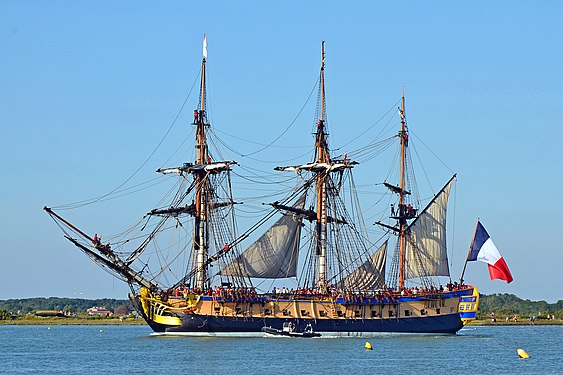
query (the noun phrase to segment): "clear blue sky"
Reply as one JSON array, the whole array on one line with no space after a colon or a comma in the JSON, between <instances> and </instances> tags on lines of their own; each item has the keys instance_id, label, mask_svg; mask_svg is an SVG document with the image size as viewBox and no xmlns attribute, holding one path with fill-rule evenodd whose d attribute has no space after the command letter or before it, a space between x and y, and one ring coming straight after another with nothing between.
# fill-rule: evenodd
<instances>
[{"instance_id":1,"label":"clear blue sky","mask_svg":"<svg viewBox=\"0 0 563 375\"><path fill-rule=\"evenodd\" d=\"M453 2L429 1L341 2L287 1L281 2L93 1L5 1L0 2L0 112L1 134L0 299L42 296L126 298L128 287L101 270L63 238L61 232L41 209L108 193L128 177L148 158L172 123L199 72L203 32L209 39L209 85L212 126L256 143L267 143L283 132L303 106L318 76L320 40L327 40L327 100L332 142L336 148L360 134L396 103L405 85L409 128L458 175L452 251L452 275L459 276L476 221L479 216L513 272L514 282L489 281L485 263L470 263L465 278L485 293L513 293L525 299L555 301L562 298L560 274L563 264L561 230L563 171L562 131L563 97L562 2L494 1ZM64 213L87 231L117 232L159 201L160 185L122 203L114 201ZM190 133L191 112L198 102L194 93L158 152L129 184L148 180ZM315 97L278 145L310 146ZM256 155L256 159L297 159L304 149L277 148ZM424 170L438 186L448 178L449 172L438 162ZM261 148L257 144L226 136L232 147L247 150ZM256 160L227 155L244 164L258 168L272 167Z\"/></svg>"}]
</instances>

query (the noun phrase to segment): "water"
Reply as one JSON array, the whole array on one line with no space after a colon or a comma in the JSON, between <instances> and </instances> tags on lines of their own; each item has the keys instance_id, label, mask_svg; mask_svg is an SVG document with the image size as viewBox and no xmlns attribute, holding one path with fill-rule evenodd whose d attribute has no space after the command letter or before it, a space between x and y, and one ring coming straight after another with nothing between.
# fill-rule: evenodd
<instances>
[{"instance_id":1,"label":"water","mask_svg":"<svg viewBox=\"0 0 563 375\"><path fill-rule=\"evenodd\" d=\"M563 361L561 354L563 326L469 327L452 336L385 336L374 338L332 338L302 339L279 337L249 338L204 338L152 336L147 326L50 326L0 326L0 373L13 374L168 374L293 374L362 372L360 374L426 374L430 373L453 374L563 374ZM533 358L526 360L518 359L516 348L524 348ZM372 344L373 350L367 352L364 348L366 340Z\"/></svg>"}]
</instances>

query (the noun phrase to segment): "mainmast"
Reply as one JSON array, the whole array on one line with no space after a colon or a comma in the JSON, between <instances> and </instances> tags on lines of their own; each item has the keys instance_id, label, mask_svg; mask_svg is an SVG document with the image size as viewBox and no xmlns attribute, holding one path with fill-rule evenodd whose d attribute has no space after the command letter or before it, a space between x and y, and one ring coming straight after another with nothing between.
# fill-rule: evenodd
<instances>
[{"instance_id":1,"label":"mainmast","mask_svg":"<svg viewBox=\"0 0 563 375\"><path fill-rule=\"evenodd\" d=\"M292 207L276 202L272 206L290 212L297 213L303 218L315 223L312 239L313 253L311 258L315 261L315 270L311 269L313 277L312 283L322 294L327 293L328 289L327 279L332 275L327 275L328 265L332 260L337 261L341 258L327 258L327 253L332 250L328 243L328 225L344 225L348 224L345 218L336 214L335 207L329 204L331 193L338 194L338 192L329 190L331 183L330 173L342 173L347 169L352 169L357 162L345 158L332 160L329 152L327 139L328 135L326 128L326 114L325 81L324 76L325 60L324 41L322 41L322 50L319 89L319 117L314 134L315 138L315 154L312 162L306 164L282 167L276 167L275 170L295 172L299 174L304 170L312 173L311 180L306 183L307 185L314 184L312 188L316 190L316 209L304 209Z\"/></svg>"},{"instance_id":2,"label":"mainmast","mask_svg":"<svg viewBox=\"0 0 563 375\"><path fill-rule=\"evenodd\" d=\"M405 260L406 238L406 229L407 223L404 217L405 213L404 197L405 193L405 173L406 153L406 149L408 146L408 134L406 126L405 113L405 104L404 89L403 87L402 92L401 109L400 107L399 112L401 119L401 130L399 134L401 141L401 156L399 202L399 214L400 218L399 221L400 225L399 240L400 245L399 258L399 290L403 290L404 286L404 270Z\"/></svg>"},{"instance_id":3,"label":"mainmast","mask_svg":"<svg viewBox=\"0 0 563 375\"><path fill-rule=\"evenodd\" d=\"M317 181L317 226L316 237L318 261L318 286L321 292L325 293L327 288L326 281L327 219L327 187L328 171L322 171L317 173L316 179ZM322 50L320 76L320 118L317 123L316 146L317 163L330 163L330 156L328 152L327 137L325 130L326 111L325 104L325 89L324 74L325 60L324 39L322 42Z\"/></svg>"},{"instance_id":4,"label":"mainmast","mask_svg":"<svg viewBox=\"0 0 563 375\"><path fill-rule=\"evenodd\" d=\"M203 291L205 289L206 273L206 268L204 264L208 247L206 243L207 219L206 200L205 193L208 182L205 178L205 171L200 169L195 175L196 184L195 205L195 214L194 237L193 247L196 254L196 283L195 287ZM196 144L197 156L196 165L201 166L208 162L208 152L206 138L206 110L205 104L206 94L206 71L207 45L206 36L204 33L200 93L200 99L199 108L194 111L194 125L196 125Z\"/></svg>"}]
</instances>

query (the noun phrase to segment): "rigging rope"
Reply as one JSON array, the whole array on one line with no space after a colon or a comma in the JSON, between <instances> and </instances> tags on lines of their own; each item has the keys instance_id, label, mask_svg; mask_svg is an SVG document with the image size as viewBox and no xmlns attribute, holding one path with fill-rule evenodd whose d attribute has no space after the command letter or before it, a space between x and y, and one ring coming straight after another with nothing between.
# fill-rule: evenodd
<instances>
[{"instance_id":1,"label":"rigging rope","mask_svg":"<svg viewBox=\"0 0 563 375\"><path fill-rule=\"evenodd\" d=\"M275 146L271 144L267 144L249 140L249 139L233 135L220 129L214 128L213 130L216 132L220 133L238 140L253 144L260 146L263 146L277 148L282 148L286 149L295 148L303 149L305 148L309 149L311 145L299 146ZM247 156L249 155L244 155L240 154L243 156Z\"/></svg>"},{"instance_id":2,"label":"rigging rope","mask_svg":"<svg viewBox=\"0 0 563 375\"><path fill-rule=\"evenodd\" d=\"M357 136L339 147L333 150L334 151L339 150L360 138L375 126L389 114L397 105L401 100L400 98L398 101L394 103L386 113L381 116L378 120ZM389 123L389 121L386 125L375 138L376 139L378 138L385 129Z\"/></svg>"},{"instance_id":3,"label":"rigging rope","mask_svg":"<svg viewBox=\"0 0 563 375\"><path fill-rule=\"evenodd\" d=\"M421 144L425 146L443 165L453 174L455 174L455 172L445 164L445 162L440 159L424 142L411 131L409 131L409 133L412 137L413 136L419 140Z\"/></svg>"},{"instance_id":4,"label":"rigging rope","mask_svg":"<svg viewBox=\"0 0 563 375\"><path fill-rule=\"evenodd\" d=\"M283 132L271 142L267 145L263 147L262 148L252 152L241 156L245 157L256 154L266 149L271 146L281 138L293 125L297 120L306 106L309 101L319 82L319 79L317 79L307 99L293 120Z\"/></svg>"},{"instance_id":5,"label":"rigging rope","mask_svg":"<svg viewBox=\"0 0 563 375\"><path fill-rule=\"evenodd\" d=\"M116 192L134 177L148 162L151 159L162 144L172 129L178 119L184 108L191 94L199 76L201 73L201 69L200 72L196 77L186 97L174 119L160 141L154 149L141 165L124 181L115 188L109 192L100 196L93 198L64 205L52 207L53 209L64 210L72 209L96 203Z\"/></svg>"}]
</instances>

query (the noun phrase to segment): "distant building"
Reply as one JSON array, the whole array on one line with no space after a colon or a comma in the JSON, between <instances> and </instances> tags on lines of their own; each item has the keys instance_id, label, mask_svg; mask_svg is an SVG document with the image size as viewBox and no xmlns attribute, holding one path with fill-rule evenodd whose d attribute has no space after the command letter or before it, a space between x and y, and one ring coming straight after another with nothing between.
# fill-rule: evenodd
<instances>
[{"instance_id":1,"label":"distant building","mask_svg":"<svg viewBox=\"0 0 563 375\"><path fill-rule=\"evenodd\" d=\"M101 307L95 306L91 308L86 309L88 316L94 316L98 315L105 316L110 316L114 314L109 310L104 307Z\"/></svg>"}]
</instances>

